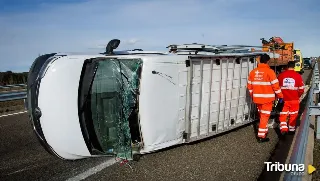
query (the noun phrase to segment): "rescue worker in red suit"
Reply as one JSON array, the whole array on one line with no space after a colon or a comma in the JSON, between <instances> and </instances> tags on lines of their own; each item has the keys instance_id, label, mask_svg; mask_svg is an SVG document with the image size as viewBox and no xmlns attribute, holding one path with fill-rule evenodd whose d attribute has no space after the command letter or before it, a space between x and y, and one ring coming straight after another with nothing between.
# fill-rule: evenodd
<instances>
[{"instance_id":1,"label":"rescue worker in red suit","mask_svg":"<svg viewBox=\"0 0 320 181\"><path fill-rule=\"evenodd\" d=\"M279 118L280 124L280 130L282 134L283 135L284 135L289 132L290 133L295 133L296 121L298 115L300 100L299 100L301 96L304 92L304 84L302 76L298 73L294 71L295 63L294 61L290 61L287 66L288 66L288 69L280 74L279 74L278 78L281 90L282 90L284 98L283 99L284 103L282 111L281 110ZM289 114L289 122L288 120L289 125L287 125L287 118Z\"/></svg>"},{"instance_id":2,"label":"rescue worker in red suit","mask_svg":"<svg viewBox=\"0 0 320 181\"><path fill-rule=\"evenodd\" d=\"M268 128L268 123L273 106L273 102L277 96L281 102L283 96L279 84L278 80L274 71L270 68L268 64L267 64L270 59L269 55L263 54L260 58L260 62L256 68L252 70L249 74L247 86L248 89L253 101L257 106L259 113L260 120L258 132L258 142L266 142L270 140L267 138Z\"/></svg>"}]
</instances>

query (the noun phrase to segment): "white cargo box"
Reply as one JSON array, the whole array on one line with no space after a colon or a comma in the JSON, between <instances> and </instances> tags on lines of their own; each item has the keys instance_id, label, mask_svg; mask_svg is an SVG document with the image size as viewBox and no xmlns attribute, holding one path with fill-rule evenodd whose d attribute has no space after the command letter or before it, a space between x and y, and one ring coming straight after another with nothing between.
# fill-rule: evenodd
<instances>
[{"instance_id":1,"label":"white cargo box","mask_svg":"<svg viewBox=\"0 0 320 181\"><path fill-rule=\"evenodd\" d=\"M190 133L190 141L195 140L229 130L235 128L252 121L249 113L251 108L251 99L247 90L247 81L249 72L256 67L255 59L249 54L238 54L236 57L230 54L223 56L219 55L211 56L194 56L190 57L190 66L187 70L188 74L188 78L185 84L181 83L187 91L186 98L186 108L185 112L186 116L186 132Z\"/></svg>"}]
</instances>

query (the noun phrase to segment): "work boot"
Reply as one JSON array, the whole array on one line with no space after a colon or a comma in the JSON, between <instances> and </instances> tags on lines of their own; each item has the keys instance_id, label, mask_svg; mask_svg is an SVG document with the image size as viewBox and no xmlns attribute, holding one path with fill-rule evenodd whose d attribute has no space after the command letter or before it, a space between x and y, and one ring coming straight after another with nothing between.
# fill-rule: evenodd
<instances>
[{"instance_id":1,"label":"work boot","mask_svg":"<svg viewBox=\"0 0 320 181\"><path fill-rule=\"evenodd\" d=\"M280 136L281 139L285 139L285 135L286 136L288 132L286 131L281 131Z\"/></svg>"},{"instance_id":2,"label":"work boot","mask_svg":"<svg viewBox=\"0 0 320 181\"><path fill-rule=\"evenodd\" d=\"M266 137L267 138L258 138L258 143L268 142L270 139Z\"/></svg>"},{"instance_id":3,"label":"work boot","mask_svg":"<svg viewBox=\"0 0 320 181\"><path fill-rule=\"evenodd\" d=\"M289 130L288 135L294 135L295 133L295 131L290 131Z\"/></svg>"},{"instance_id":4,"label":"work boot","mask_svg":"<svg viewBox=\"0 0 320 181\"><path fill-rule=\"evenodd\" d=\"M286 135L287 133L287 131L281 131L281 135Z\"/></svg>"}]
</instances>

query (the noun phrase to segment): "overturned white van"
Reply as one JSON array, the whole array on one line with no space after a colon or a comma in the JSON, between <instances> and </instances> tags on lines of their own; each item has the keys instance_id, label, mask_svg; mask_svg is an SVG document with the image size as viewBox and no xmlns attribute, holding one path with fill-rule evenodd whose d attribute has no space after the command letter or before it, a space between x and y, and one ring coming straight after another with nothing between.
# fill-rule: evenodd
<instances>
[{"instance_id":1,"label":"overturned white van","mask_svg":"<svg viewBox=\"0 0 320 181\"><path fill-rule=\"evenodd\" d=\"M62 159L71 160L97 156L115 155L130 160L136 155L144 154L179 144L190 142L228 131L253 121L252 113L256 110L246 89L248 73L256 66L255 58L260 53L217 53L215 47L195 44L178 46L176 53L135 51L112 51L120 42L112 41L105 54L73 54L55 53L43 55L36 59L30 69L28 81L28 110L35 133L46 150Z\"/></svg>"}]
</instances>

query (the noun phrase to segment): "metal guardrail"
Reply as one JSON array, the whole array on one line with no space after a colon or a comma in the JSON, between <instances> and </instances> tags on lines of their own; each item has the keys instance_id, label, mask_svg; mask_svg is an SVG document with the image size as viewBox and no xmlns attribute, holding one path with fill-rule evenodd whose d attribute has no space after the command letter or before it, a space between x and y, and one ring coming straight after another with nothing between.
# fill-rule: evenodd
<instances>
[{"instance_id":1,"label":"metal guardrail","mask_svg":"<svg viewBox=\"0 0 320 181\"><path fill-rule=\"evenodd\" d=\"M309 132L310 120L310 116L314 115L315 116L320 115L320 106L316 106L314 100L313 101L314 94L319 94L319 74L318 63L316 62L313 68L313 72L311 82L312 80L311 85L307 99L307 103L304 110L298 131L297 132L296 139L293 146L292 155L291 153L289 164L304 164L305 166L305 170L308 170L307 165L305 165L306 150L307 148ZM303 179L302 175L296 175L289 172L286 172L284 178L285 181L300 181ZM317 139L320 139L320 129L317 129ZM320 122L319 116L318 119L317 126L319 127Z\"/></svg>"},{"instance_id":2,"label":"metal guardrail","mask_svg":"<svg viewBox=\"0 0 320 181\"><path fill-rule=\"evenodd\" d=\"M26 94L27 95L26 91L22 91L18 92L12 92L4 93L0 93L0 102L2 102L14 100L26 99L27 98Z\"/></svg>"},{"instance_id":3,"label":"metal guardrail","mask_svg":"<svg viewBox=\"0 0 320 181\"><path fill-rule=\"evenodd\" d=\"M25 90L19 90L15 91L5 92L0 92L0 102L2 102L16 100L26 99L27 98L27 94ZM14 85L10 85L0 86L0 91L1 89L16 88L23 88L27 86L26 84L16 84Z\"/></svg>"},{"instance_id":4,"label":"metal guardrail","mask_svg":"<svg viewBox=\"0 0 320 181\"><path fill-rule=\"evenodd\" d=\"M5 89L14 88L18 88L25 87L28 85L24 84L16 84L12 85L8 85L0 86L0 89Z\"/></svg>"}]
</instances>

